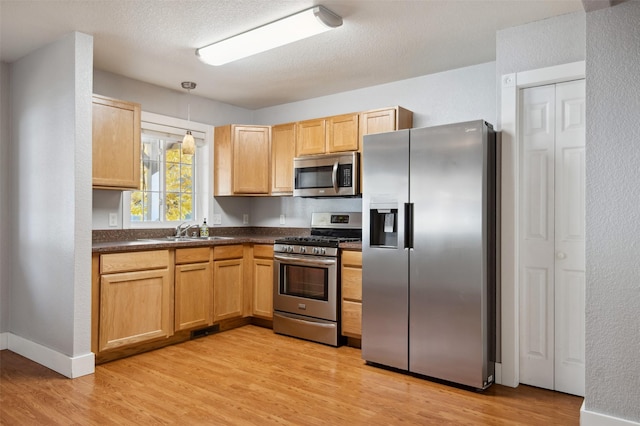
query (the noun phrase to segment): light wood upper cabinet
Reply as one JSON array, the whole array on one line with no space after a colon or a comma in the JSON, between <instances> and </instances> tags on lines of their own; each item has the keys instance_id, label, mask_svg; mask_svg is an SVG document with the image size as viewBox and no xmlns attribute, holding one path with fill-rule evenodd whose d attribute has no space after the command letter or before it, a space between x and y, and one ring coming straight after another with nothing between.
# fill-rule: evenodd
<instances>
[{"instance_id":1,"label":"light wood upper cabinet","mask_svg":"<svg viewBox=\"0 0 640 426\"><path fill-rule=\"evenodd\" d=\"M361 138L365 135L392 131L411 128L413 124L413 113L410 111L398 106L394 107L366 111L360 113L360 130Z\"/></svg>"},{"instance_id":2,"label":"light wood upper cabinet","mask_svg":"<svg viewBox=\"0 0 640 426\"><path fill-rule=\"evenodd\" d=\"M97 352L104 351L169 337L173 334L173 319L174 315L173 302L173 257L168 249L142 252L107 254L100 256L99 307L97 315L98 327Z\"/></svg>"},{"instance_id":3,"label":"light wood upper cabinet","mask_svg":"<svg viewBox=\"0 0 640 426\"><path fill-rule=\"evenodd\" d=\"M272 319L273 315L273 291L274 281L273 258L273 245L253 245L253 292L252 315L268 319Z\"/></svg>"},{"instance_id":4,"label":"light wood upper cabinet","mask_svg":"<svg viewBox=\"0 0 640 426\"><path fill-rule=\"evenodd\" d=\"M358 150L359 114L356 113L330 117L326 119L327 135L327 147L326 152L331 153L335 152L356 151Z\"/></svg>"},{"instance_id":5,"label":"light wood upper cabinet","mask_svg":"<svg viewBox=\"0 0 640 426\"><path fill-rule=\"evenodd\" d=\"M294 122L288 124L284 124L272 126L271 133L271 163L272 181L271 195L291 195L293 191L293 160L295 155L296 143L296 126Z\"/></svg>"},{"instance_id":6,"label":"light wood upper cabinet","mask_svg":"<svg viewBox=\"0 0 640 426\"><path fill-rule=\"evenodd\" d=\"M361 338L362 330L362 255L361 251L350 251L344 250L341 257L342 262L341 266L342 314L342 335L350 337Z\"/></svg>"},{"instance_id":7,"label":"light wood upper cabinet","mask_svg":"<svg viewBox=\"0 0 640 426\"><path fill-rule=\"evenodd\" d=\"M296 144L296 156L314 155L324 153L326 149L326 121L323 117L322 119L317 119L302 121L296 124L297 131Z\"/></svg>"},{"instance_id":8,"label":"light wood upper cabinet","mask_svg":"<svg viewBox=\"0 0 640 426\"><path fill-rule=\"evenodd\" d=\"M214 195L218 196L225 195L268 195L271 189L270 176L271 147L270 126L254 126L229 125L214 128Z\"/></svg>"},{"instance_id":9,"label":"light wood upper cabinet","mask_svg":"<svg viewBox=\"0 0 640 426\"><path fill-rule=\"evenodd\" d=\"M244 263L243 258L244 254L242 245L232 245L228 246L220 246L214 247L214 269L213 273L214 277L214 322L226 319L242 317L244 313L244 272L243 274Z\"/></svg>"},{"instance_id":10,"label":"light wood upper cabinet","mask_svg":"<svg viewBox=\"0 0 640 426\"><path fill-rule=\"evenodd\" d=\"M141 121L141 109L140 104L113 99L93 94L93 149L93 187L103 189L138 189L140 184L140 172L141 162L140 155Z\"/></svg>"},{"instance_id":11,"label":"light wood upper cabinet","mask_svg":"<svg viewBox=\"0 0 640 426\"><path fill-rule=\"evenodd\" d=\"M207 247L176 249L175 254L175 331L186 330L211 325L213 321L213 286L212 263L212 249Z\"/></svg>"},{"instance_id":12,"label":"light wood upper cabinet","mask_svg":"<svg viewBox=\"0 0 640 426\"><path fill-rule=\"evenodd\" d=\"M359 114L355 113L297 122L296 156L301 156L350 151L357 151L359 144Z\"/></svg>"}]
</instances>

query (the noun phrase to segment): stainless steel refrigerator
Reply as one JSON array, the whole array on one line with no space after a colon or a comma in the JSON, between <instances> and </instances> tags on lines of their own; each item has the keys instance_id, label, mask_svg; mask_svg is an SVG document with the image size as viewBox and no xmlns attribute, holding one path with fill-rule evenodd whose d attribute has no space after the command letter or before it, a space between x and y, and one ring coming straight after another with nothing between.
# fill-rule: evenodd
<instances>
[{"instance_id":1,"label":"stainless steel refrigerator","mask_svg":"<svg viewBox=\"0 0 640 426\"><path fill-rule=\"evenodd\" d=\"M490 124L479 120L425 128L419 128L365 136L363 147L363 230L362 357L370 364L377 364L479 389L487 388L494 380L495 316L495 298L497 257L496 150L495 132Z\"/></svg>"}]
</instances>

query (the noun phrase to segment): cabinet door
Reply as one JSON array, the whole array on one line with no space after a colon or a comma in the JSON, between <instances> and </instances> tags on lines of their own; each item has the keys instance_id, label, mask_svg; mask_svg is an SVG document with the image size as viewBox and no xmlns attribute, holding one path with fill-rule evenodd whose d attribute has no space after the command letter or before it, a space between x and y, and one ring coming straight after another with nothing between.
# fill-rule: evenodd
<instances>
[{"instance_id":1,"label":"cabinet door","mask_svg":"<svg viewBox=\"0 0 640 426\"><path fill-rule=\"evenodd\" d=\"M355 338L361 338L362 330L362 303L345 300L342 301L342 335Z\"/></svg>"},{"instance_id":2,"label":"cabinet door","mask_svg":"<svg viewBox=\"0 0 640 426\"><path fill-rule=\"evenodd\" d=\"M296 128L297 135L296 140L296 156L301 156L319 154L325 153L326 149L326 123L325 119L316 119L299 122L297 123Z\"/></svg>"},{"instance_id":3,"label":"cabinet door","mask_svg":"<svg viewBox=\"0 0 640 426\"><path fill-rule=\"evenodd\" d=\"M358 150L358 134L359 130L358 126L359 116L357 113L331 117L327 119L326 125L327 129L327 152L335 152L354 151Z\"/></svg>"},{"instance_id":4,"label":"cabinet door","mask_svg":"<svg viewBox=\"0 0 640 426\"><path fill-rule=\"evenodd\" d=\"M161 338L166 338L173 334L173 289L170 269L156 269L158 270L139 271L102 275L100 286L99 343L99 351L107 350Z\"/></svg>"},{"instance_id":5,"label":"cabinet door","mask_svg":"<svg viewBox=\"0 0 640 426\"><path fill-rule=\"evenodd\" d=\"M384 109L364 112L361 114L362 126L362 133L363 135L387 132L396 130L396 112L395 108L390 108L388 109Z\"/></svg>"},{"instance_id":6,"label":"cabinet door","mask_svg":"<svg viewBox=\"0 0 640 426\"><path fill-rule=\"evenodd\" d=\"M234 126L233 141L233 194L269 194L270 188L270 163L271 157L270 134L270 128L267 126Z\"/></svg>"},{"instance_id":7,"label":"cabinet door","mask_svg":"<svg viewBox=\"0 0 640 426\"><path fill-rule=\"evenodd\" d=\"M175 327L176 331L208 326L212 324L213 319L212 293L213 289L211 264L208 262L189 264L177 265L175 268Z\"/></svg>"},{"instance_id":8,"label":"cabinet door","mask_svg":"<svg viewBox=\"0 0 640 426\"><path fill-rule=\"evenodd\" d=\"M272 127L272 180L271 195L291 195L293 191L293 161L295 153L296 130L295 123L279 125Z\"/></svg>"},{"instance_id":9,"label":"cabinet door","mask_svg":"<svg viewBox=\"0 0 640 426\"><path fill-rule=\"evenodd\" d=\"M273 259L268 259L256 258L253 262L254 287L253 288L254 293L253 302L253 315L271 319L273 315L273 288L274 284L273 267Z\"/></svg>"},{"instance_id":10,"label":"cabinet door","mask_svg":"<svg viewBox=\"0 0 640 426\"><path fill-rule=\"evenodd\" d=\"M361 338L362 308L362 253L358 251L344 251L342 254L341 280L342 300L342 334L349 337Z\"/></svg>"},{"instance_id":11,"label":"cabinet door","mask_svg":"<svg viewBox=\"0 0 640 426\"><path fill-rule=\"evenodd\" d=\"M231 259L214 261L214 322L226 319L239 317L243 317L243 259Z\"/></svg>"},{"instance_id":12,"label":"cabinet door","mask_svg":"<svg viewBox=\"0 0 640 426\"><path fill-rule=\"evenodd\" d=\"M140 108L139 104L112 99L94 95L93 100L93 144L92 148L93 152L92 170L94 187L108 189L138 189L140 184L140 169L141 165L140 150L140 140L141 136L140 123Z\"/></svg>"}]
</instances>

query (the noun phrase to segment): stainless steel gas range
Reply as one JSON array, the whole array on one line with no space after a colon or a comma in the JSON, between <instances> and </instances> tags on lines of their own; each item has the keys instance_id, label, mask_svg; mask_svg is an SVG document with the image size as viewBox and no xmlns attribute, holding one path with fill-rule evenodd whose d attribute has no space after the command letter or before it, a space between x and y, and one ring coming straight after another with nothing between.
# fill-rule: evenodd
<instances>
[{"instance_id":1,"label":"stainless steel gas range","mask_svg":"<svg viewBox=\"0 0 640 426\"><path fill-rule=\"evenodd\" d=\"M351 213L313 213L311 223L311 235L307 237L288 237L274 241L274 293L273 304L274 308L273 325L274 332L336 346L340 346L340 311L339 307L340 295L340 258L339 243L347 241L360 241L362 234L362 218L359 212Z\"/></svg>"}]
</instances>

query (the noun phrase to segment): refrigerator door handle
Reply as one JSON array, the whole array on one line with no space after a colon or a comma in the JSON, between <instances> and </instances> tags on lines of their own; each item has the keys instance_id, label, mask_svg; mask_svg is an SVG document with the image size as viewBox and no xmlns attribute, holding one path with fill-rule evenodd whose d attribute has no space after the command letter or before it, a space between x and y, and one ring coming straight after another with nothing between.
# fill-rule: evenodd
<instances>
[{"instance_id":1,"label":"refrigerator door handle","mask_svg":"<svg viewBox=\"0 0 640 426\"><path fill-rule=\"evenodd\" d=\"M332 181L333 187L336 193L337 194L339 190L338 173L339 165L339 161L335 161L333 165L332 176Z\"/></svg>"},{"instance_id":2,"label":"refrigerator door handle","mask_svg":"<svg viewBox=\"0 0 640 426\"><path fill-rule=\"evenodd\" d=\"M414 203L405 203L404 207L405 221L405 233L404 237L405 243L405 249L412 249L413 247L414 220Z\"/></svg>"}]
</instances>

